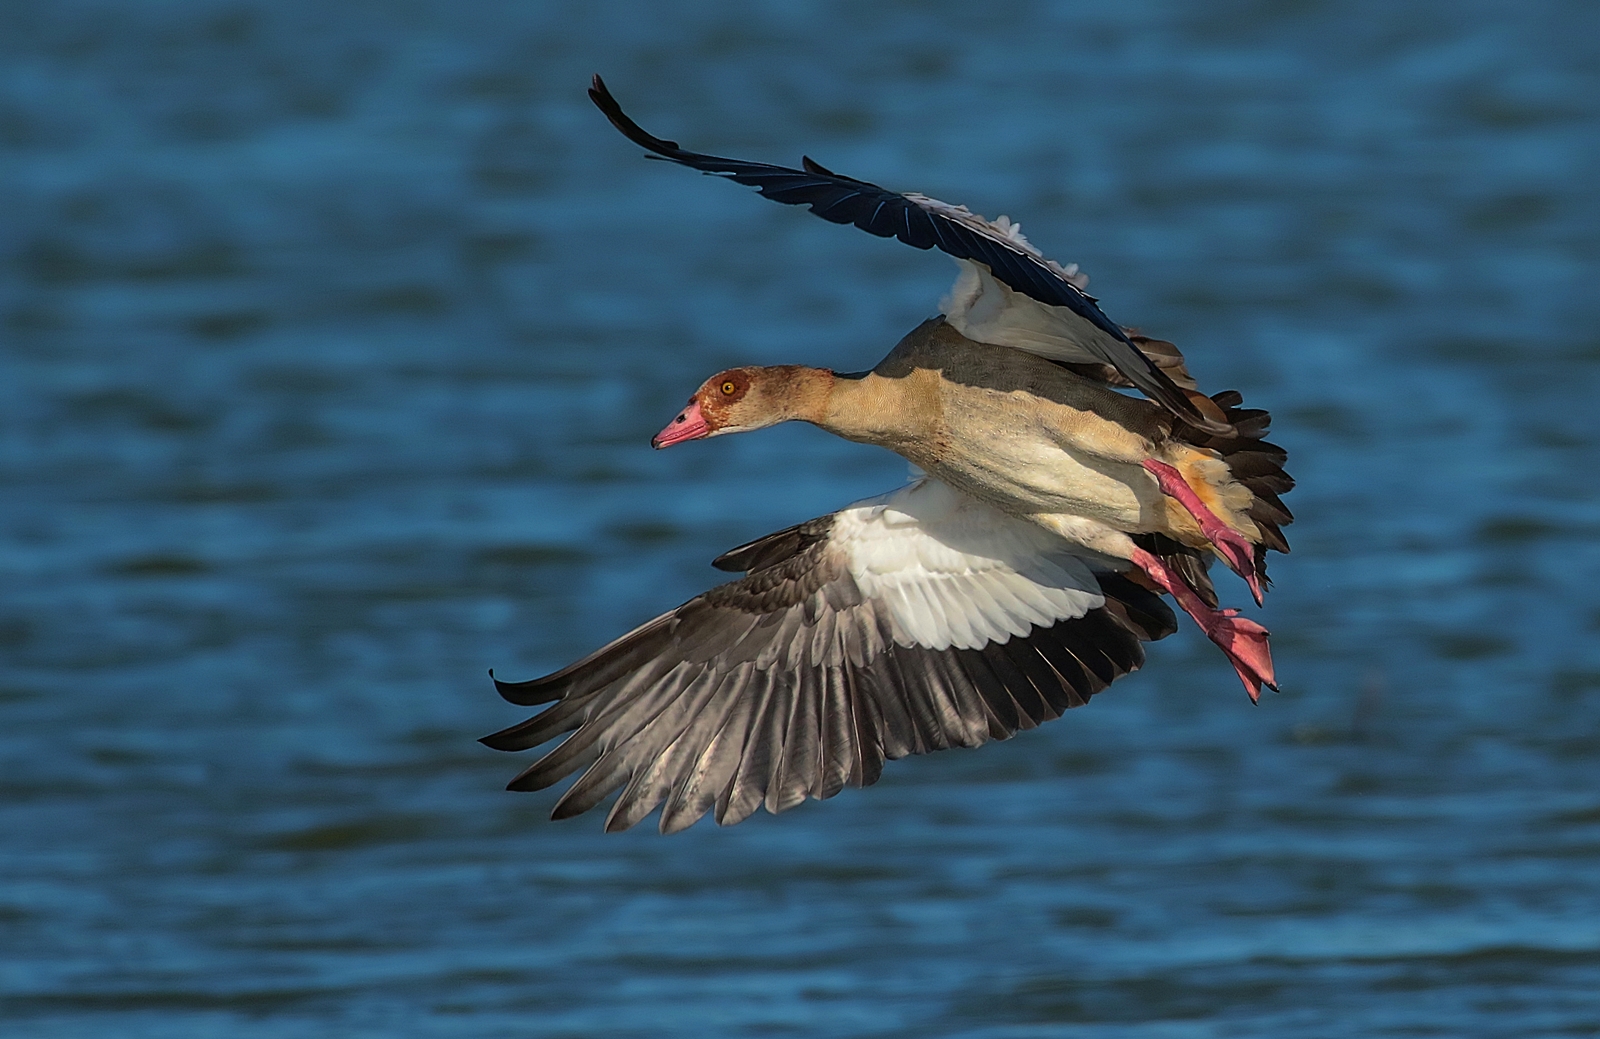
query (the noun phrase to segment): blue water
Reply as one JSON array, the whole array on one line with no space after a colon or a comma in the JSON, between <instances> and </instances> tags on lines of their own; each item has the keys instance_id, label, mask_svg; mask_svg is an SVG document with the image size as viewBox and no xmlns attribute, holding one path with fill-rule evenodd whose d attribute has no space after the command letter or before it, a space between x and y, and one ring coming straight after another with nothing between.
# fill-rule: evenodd
<instances>
[{"instance_id":1,"label":"blue water","mask_svg":"<svg viewBox=\"0 0 1600 1039\"><path fill-rule=\"evenodd\" d=\"M1600 457L1594 430L1600 387L1600 9L1589 3L1314 2L588 4L11 0L0 6L0 1033L8 1037L749 1036L1178 1037L1581 1036L1600 1033ZM524 715L495 697L485 670L520 679L552 669L720 579L705 562L733 544L899 484L902 462L801 427L651 453L646 442L704 376L731 362L867 367L933 307L955 271L950 262L764 202L746 190L640 159L583 97L595 70L649 129L705 150L792 163L803 152L840 171L1014 217L1055 258L1082 263L1112 317L1181 344L1202 382L1272 408L1296 476L1294 554L1276 561L1267 611L1284 691L1252 709L1221 656L1190 628L1151 649L1149 666L1078 712L1008 743L891 764L879 786L723 830L601 835L598 818L546 822L554 795L503 792L521 762L472 741Z\"/></svg>"}]
</instances>

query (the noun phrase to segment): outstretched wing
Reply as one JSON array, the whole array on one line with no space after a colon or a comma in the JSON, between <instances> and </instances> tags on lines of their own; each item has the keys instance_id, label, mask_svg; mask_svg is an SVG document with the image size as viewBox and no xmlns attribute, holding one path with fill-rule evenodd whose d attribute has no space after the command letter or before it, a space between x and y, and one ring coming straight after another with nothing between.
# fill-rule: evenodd
<instances>
[{"instance_id":1,"label":"outstretched wing","mask_svg":"<svg viewBox=\"0 0 1600 1039\"><path fill-rule=\"evenodd\" d=\"M1079 286L1077 273L1048 260L1022 237L1017 226L1003 220L991 223L965 209L914 193L903 194L832 172L806 157L802 169L724 158L683 150L677 143L651 136L627 116L596 74L588 95L617 129L635 143L657 156L755 188L764 196L785 204L807 204L815 214L835 223L852 224L875 235L894 238L920 249L938 248L955 258L979 264L1011 289L1047 306L1064 309L1064 321L1079 323L1070 338L1094 358L1115 368L1140 390L1190 424L1218 435L1231 432L1200 412L1159 366L1146 356Z\"/></svg>"},{"instance_id":2,"label":"outstretched wing","mask_svg":"<svg viewBox=\"0 0 1600 1039\"><path fill-rule=\"evenodd\" d=\"M523 705L553 704L530 719L482 739L490 748L526 750L567 732L571 735L512 781L511 790L541 789L582 771L553 809L555 819L580 814L621 788L606 821L607 830L627 829L661 806L660 828L665 834L686 828L712 809L719 824L736 824L764 803L771 813L877 780L885 759L999 739L1059 716L1143 663L1142 642L1163 637L1175 628L1173 614L1155 595L1112 573L1095 574L1068 543L926 478L902 490L760 539L723 555L718 567L749 572L741 579L708 591L555 674L523 683L495 683L506 700Z\"/></svg>"}]
</instances>

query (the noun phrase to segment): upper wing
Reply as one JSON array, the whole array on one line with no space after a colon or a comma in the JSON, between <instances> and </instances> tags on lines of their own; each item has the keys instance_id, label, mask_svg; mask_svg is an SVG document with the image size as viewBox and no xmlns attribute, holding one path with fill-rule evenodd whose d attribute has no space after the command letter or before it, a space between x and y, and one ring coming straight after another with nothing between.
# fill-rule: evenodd
<instances>
[{"instance_id":1,"label":"upper wing","mask_svg":"<svg viewBox=\"0 0 1600 1039\"><path fill-rule=\"evenodd\" d=\"M1144 355L1080 287L1078 273L1047 260L1006 219L990 223L961 206L954 206L914 193L902 194L834 173L804 156L801 170L689 152L672 142L649 135L627 116L596 74L588 95L621 133L656 156L757 188L762 195L785 204L808 204L812 212L834 223L849 223L878 236L892 237L923 250L936 246L954 257L980 264L1004 284L1042 304L1066 310L1061 320L1076 325L1070 338L1094 358L1113 366L1140 390L1192 425L1220 435L1229 431L1198 411L1161 368Z\"/></svg>"},{"instance_id":2,"label":"upper wing","mask_svg":"<svg viewBox=\"0 0 1600 1039\"><path fill-rule=\"evenodd\" d=\"M939 305L947 323L964 337L975 342L1010 347L1060 362L1082 375L1118 387L1135 387L1134 382L1112 365L1106 363L1085 336L1099 331L1063 311L1010 288L986 267L968 260L957 260L961 274ZM1197 384L1187 370L1185 360L1174 344L1124 330L1130 342L1174 383L1185 390L1197 390ZM1206 418L1217 419L1203 397L1195 393L1186 393L1187 400Z\"/></svg>"},{"instance_id":3,"label":"upper wing","mask_svg":"<svg viewBox=\"0 0 1600 1039\"><path fill-rule=\"evenodd\" d=\"M523 683L495 683L506 700L523 705L555 703L532 718L482 739L497 750L525 750L569 731L573 734L512 781L510 789L542 789L582 769L583 773L555 805L553 818L577 815L623 787L605 822L608 830L626 829L661 805L661 832L684 829L714 807L718 823L735 824L764 803L771 812L876 781L885 759L1009 737L1078 705L1144 661L1140 642L1163 637L1176 628L1172 612L1153 594L1115 574L1095 574L1067 542L926 478L902 490L760 539L718 558L722 569L749 570L742 579L714 588L555 674Z\"/></svg>"}]
</instances>

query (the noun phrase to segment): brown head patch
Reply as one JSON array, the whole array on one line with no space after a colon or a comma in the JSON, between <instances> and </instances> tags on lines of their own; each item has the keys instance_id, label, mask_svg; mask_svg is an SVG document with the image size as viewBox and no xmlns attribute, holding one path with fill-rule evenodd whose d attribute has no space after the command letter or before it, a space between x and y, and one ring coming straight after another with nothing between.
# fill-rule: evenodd
<instances>
[{"instance_id":1,"label":"brown head patch","mask_svg":"<svg viewBox=\"0 0 1600 1039\"><path fill-rule=\"evenodd\" d=\"M734 368L720 373L705 382L697 397L702 413L713 430L726 424L728 409L745 398L752 384L752 374L748 368Z\"/></svg>"}]
</instances>

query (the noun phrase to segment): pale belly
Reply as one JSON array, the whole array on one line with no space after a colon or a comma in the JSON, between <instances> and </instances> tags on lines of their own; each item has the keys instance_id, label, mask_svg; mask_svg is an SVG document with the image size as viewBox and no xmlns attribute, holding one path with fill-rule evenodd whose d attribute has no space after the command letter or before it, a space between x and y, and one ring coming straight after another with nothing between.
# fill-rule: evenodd
<instances>
[{"instance_id":1,"label":"pale belly","mask_svg":"<svg viewBox=\"0 0 1600 1039\"><path fill-rule=\"evenodd\" d=\"M962 451L964 440L941 451L939 457L911 458L932 475L1013 515L1025 517L1031 514L1065 514L1093 519L1125 532L1156 530L1162 526L1157 517L1160 493L1150 474L1137 465L1088 456L1042 438L1018 436L984 437L981 452Z\"/></svg>"}]
</instances>

